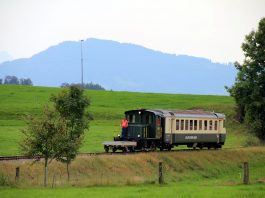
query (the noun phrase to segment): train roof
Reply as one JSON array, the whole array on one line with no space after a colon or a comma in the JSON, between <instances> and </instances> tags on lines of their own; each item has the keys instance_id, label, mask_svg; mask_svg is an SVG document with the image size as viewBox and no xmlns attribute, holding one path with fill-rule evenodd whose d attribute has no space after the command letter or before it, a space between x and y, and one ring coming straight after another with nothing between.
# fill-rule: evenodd
<instances>
[{"instance_id":1,"label":"train roof","mask_svg":"<svg viewBox=\"0 0 265 198\"><path fill-rule=\"evenodd\" d=\"M218 118L223 119L225 118L225 114L213 112L201 110L174 110L156 109L138 109L136 110L131 110L124 112L127 113L135 111L143 111L150 112L163 117L169 117L173 116L179 118L211 118L215 119Z\"/></svg>"}]
</instances>

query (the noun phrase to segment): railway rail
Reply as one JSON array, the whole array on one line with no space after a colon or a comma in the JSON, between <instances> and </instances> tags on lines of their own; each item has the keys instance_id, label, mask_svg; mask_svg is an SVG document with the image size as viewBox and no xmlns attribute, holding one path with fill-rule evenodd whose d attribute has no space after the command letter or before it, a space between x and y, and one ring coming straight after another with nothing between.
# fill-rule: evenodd
<instances>
[{"instance_id":1,"label":"railway rail","mask_svg":"<svg viewBox=\"0 0 265 198\"><path fill-rule=\"evenodd\" d=\"M178 150L164 151L150 151L152 150L145 151L127 152L99 152L83 153L79 153L78 156L91 156L108 155L128 155L146 153L164 153L181 152L187 152L185 151L194 152L213 151L217 151L213 149L210 150L206 149L176 149ZM33 157L27 156L0 156L0 161L4 161L19 160L39 160L43 158L42 156L37 156ZM222 148L222 150L233 149L235 148ZM244 147L240 147L238 148L242 148Z\"/></svg>"}]
</instances>

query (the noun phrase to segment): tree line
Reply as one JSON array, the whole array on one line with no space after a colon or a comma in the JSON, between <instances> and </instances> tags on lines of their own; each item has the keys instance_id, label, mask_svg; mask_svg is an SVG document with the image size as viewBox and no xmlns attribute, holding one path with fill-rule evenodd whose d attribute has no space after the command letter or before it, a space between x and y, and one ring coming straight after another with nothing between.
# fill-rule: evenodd
<instances>
[{"instance_id":1,"label":"tree line","mask_svg":"<svg viewBox=\"0 0 265 198\"><path fill-rule=\"evenodd\" d=\"M9 84L22 85L26 85L33 86L33 83L31 79L29 78L21 78L19 79L18 77L14 76L5 76L5 78L4 79L0 79L0 84Z\"/></svg>"},{"instance_id":2,"label":"tree line","mask_svg":"<svg viewBox=\"0 0 265 198\"><path fill-rule=\"evenodd\" d=\"M81 85L83 84L77 83L71 83L73 84L66 83L62 83L60 87L65 88L63 87L76 86L82 87L85 89L98 90L105 90L105 88L100 85L96 83L91 82L89 83L84 83L83 86Z\"/></svg>"}]
</instances>

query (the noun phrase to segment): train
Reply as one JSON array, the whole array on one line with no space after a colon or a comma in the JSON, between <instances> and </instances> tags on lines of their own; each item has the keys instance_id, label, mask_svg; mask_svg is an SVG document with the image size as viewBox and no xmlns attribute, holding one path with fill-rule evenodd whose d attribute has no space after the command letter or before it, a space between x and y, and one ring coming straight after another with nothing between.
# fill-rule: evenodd
<instances>
[{"instance_id":1,"label":"train","mask_svg":"<svg viewBox=\"0 0 265 198\"><path fill-rule=\"evenodd\" d=\"M199 109L193 110L176 110L154 109L137 109L133 110L129 110L125 112L125 117L128 121L127 135L114 137L114 141L104 142L104 148L106 152L121 150L125 152L142 151L161 149L161 151L166 150L171 150L174 146L185 145L189 148L198 149L196 148L220 149L224 145L226 137L225 116L223 113L218 113Z\"/></svg>"}]
</instances>

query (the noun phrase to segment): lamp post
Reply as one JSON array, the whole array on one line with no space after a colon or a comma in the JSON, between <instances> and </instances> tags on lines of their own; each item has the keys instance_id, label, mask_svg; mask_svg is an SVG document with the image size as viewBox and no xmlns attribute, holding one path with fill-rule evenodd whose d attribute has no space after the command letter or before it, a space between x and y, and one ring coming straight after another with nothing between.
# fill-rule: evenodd
<instances>
[{"instance_id":1,"label":"lamp post","mask_svg":"<svg viewBox=\"0 0 265 198\"><path fill-rule=\"evenodd\" d=\"M84 40L80 40L81 44L81 86L83 89L83 53L82 44Z\"/></svg>"}]
</instances>

